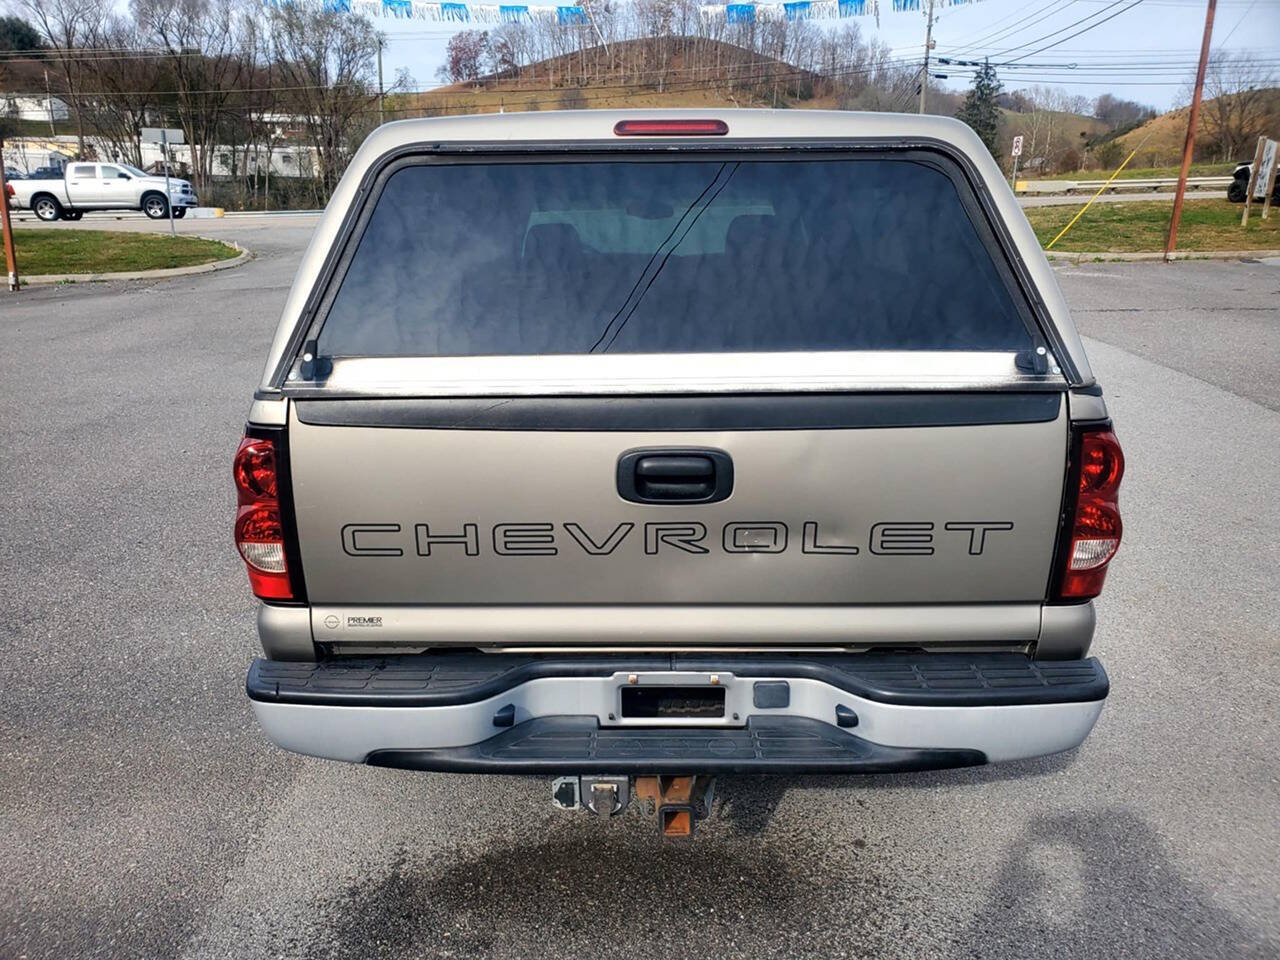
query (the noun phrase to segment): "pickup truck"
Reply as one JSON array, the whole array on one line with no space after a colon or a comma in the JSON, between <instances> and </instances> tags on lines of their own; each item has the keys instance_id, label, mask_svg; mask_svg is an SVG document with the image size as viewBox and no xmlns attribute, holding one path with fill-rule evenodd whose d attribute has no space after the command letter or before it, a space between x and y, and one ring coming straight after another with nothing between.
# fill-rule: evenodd
<instances>
[{"instance_id":1,"label":"pickup truck","mask_svg":"<svg viewBox=\"0 0 1280 960\"><path fill-rule=\"evenodd\" d=\"M317 757L400 769L549 776L557 804L614 816L639 797L667 835L687 835L710 810L716 774L867 774L954 768L1047 755L1079 746L1096 723L1109 681L1090 651L1097 597L1122 535L1117 493L1125 463L1101 394L1053 273L994 160L970 129L948 118L843 112L734 110L529 113L401 121L376 129L352 160L301 260L234 461L235 539L260 605L256 624L264 655L249 667L246 690L264 733L282 748Z\"/></svg>"},{"instance_id":2,"label":"pickup truck","mask_svg":"<svg viewBox=\"0 0 1280 960\"><path fill-rule=\"evenodd\" d=\"M62 179L22 179L7 184L10 204L14 208L32 210L42 221L79 220L85 212L101 210L139 210L152 219L166 219L171 202L175 219L183 217L188 208L197 206L196 194L187 180L169 178L167 196L165 177L151 175L125 163L99 163L73 162L66 165Z\"/></svg>"},{"instance_id":3,"label":"pickup truck","mask_svg":"<svg viewBox=\"0 0 1280 960\"><path fill-rule=\"evenodd\" d=\"M1231 183L1228 187L1228 198L1231 203L1245 203L1253 170L1253 160L1238 162L1233 172L1233 178ZM1280 177L1273 186L1272 195L1272 204L1280 204ZM1265 185L1255 186L1255 194L1262 194L1261 199L1265 199Z\"/></svg>"}]
</instances>

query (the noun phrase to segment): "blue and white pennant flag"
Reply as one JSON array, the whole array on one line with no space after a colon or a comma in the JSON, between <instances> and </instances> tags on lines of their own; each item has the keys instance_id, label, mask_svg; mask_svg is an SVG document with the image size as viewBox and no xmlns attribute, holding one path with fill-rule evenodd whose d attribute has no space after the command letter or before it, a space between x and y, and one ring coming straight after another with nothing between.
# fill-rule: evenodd
<instances>
[{"instance_id":1,"label":"blue and white pennant flag","mask_svg":"<svg viewBox=\"0 0 1280 960\"><path fill-rule=\"evenodd\" d=\"M586 8L578 4L547 4L450 2L446 0L323 0L327 9L340 12L350 12L373 18L409 19L441 22L490 24L528 22L534 19L549 20L564 26L584 25L590 22ZM703 4L699 9L702 17L709 21L721 20L730 24L814 19L827 20L880 15L880 0L770 0L770 2L736 2ZM894 12L920 12L929 0L889 0ZM934 8L970 4L978 0L934 0ZM290 0L263 0L268 4L286 2Z\"/></svg>"}]
</instances>

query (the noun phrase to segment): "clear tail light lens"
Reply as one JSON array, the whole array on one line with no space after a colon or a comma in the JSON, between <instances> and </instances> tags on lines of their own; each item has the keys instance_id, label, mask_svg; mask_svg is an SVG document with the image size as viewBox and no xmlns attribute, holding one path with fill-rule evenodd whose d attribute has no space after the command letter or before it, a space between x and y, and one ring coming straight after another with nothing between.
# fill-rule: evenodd
<instances>
[{"instance_id":1,"label":"clear tail light lens","mask_svg":"<svg viewBox=\"0 0 1280 960\"><path fill-rule=\"evenodd\" d=\"M234 459L233 470L239 507L235 524L235 538L238 549L245 563L253 592L261 599L293 599L285 552L284 535L278 496L278 481L274 443L268 439L246 437L242 441Z\"/></svg>"},{"instance_id":2,"label":"clear tail light lens","mask_svg":"<svg viewBox=\"0 0 1280 960\"><path fill-rule=\"evenodd\" d=\"M1124 470L1123 452L1114 434L1108 430L1085 431L1081 437L1079 481L1067 520L1070 537L1058 595L1060 599L1080 600L1095 597L1101 592L1109 563L1119 548L1123 528L1118 506L1118 493Z\"/></svg>"}]
</instances>

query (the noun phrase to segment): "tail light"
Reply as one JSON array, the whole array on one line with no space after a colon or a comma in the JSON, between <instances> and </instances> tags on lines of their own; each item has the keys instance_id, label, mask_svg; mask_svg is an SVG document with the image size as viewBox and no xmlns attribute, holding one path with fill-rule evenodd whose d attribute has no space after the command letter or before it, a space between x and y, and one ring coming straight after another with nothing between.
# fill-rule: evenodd
<instances>
[{"instance_id":1,"label":"tail light","mask_svg":"<svg viewBox=\"0 0 1280 960\"><path fill-rule=\"evenodd\" d=\"M246 436L241 442L234 459L233 472L238 498L238 510L235 525L235 536L237 547L246 565L252 590L260 599L281 600L295 599L290 579L286 555L284 527L279 496L280 487L276 445L274 439Z\"/></svg>"},{"instance_id":2,"label":"tail light","mask_svg":"<svg viewBox=\"0 0 1280 960\"><path fill-rule=\"evenodd\" d=\"M14 186L10 182L5 184L6 192L7 197L14 197L16 193Z\"/></svg>"},{"instance_id":3,"label":"tail light","mask_svg":"<svg viewBox=\"0 0 1280 960\"><path fill-rule=\"evenodd\" d=\"M1119 548L1122 535L1122 524L1118 506L1118 490L1124 471L1124 456L1118 441L1110 429L1102 429L1081 431L1071 476L1073 487L1069 492L1062 539L1063 549L1059 564L1061 571L1056 598L1066 600L1082 600L1096 597L1101 592L1109 563Z\"/></svg>"}]
</instances>

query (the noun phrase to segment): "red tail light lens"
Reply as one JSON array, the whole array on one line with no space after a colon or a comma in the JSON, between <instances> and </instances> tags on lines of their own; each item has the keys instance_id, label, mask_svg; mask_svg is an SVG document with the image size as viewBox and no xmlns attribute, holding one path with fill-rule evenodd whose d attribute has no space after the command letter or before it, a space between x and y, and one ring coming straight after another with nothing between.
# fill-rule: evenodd
<instances>
[{"instance_id":1,"label":"red tail light lens","mask_svg":"<svg viewBox=\"0 0 1280 960\"><path fill-rule=\"evenodd\" d=\"M246 438L242 441L234 462L235 481L242 503L265 498L275 499L278 495L277 488L274 443L269 440Z\"/></svg>"},{"instance_id":2,"label":"red tail light lens","mask_svg":"<svg viewBox=\"0 0 1280 960\"><path fill-rule=\"evenodd\" d=\"M6 194L10 197L15 197L16 193L14 186L10 183L6 183Z\"/></svg>"},{"instance_id":3,"label":"red tail light lens","mask_svg":"<svg viewBox=\"0 0 1280 960\"><path fill-rule=\"evenodd\" d=\"M284 535L279 504L275 446L272 440L246 437L242 441L234 459L233 470L239 506L235 526L235 538L238 550L245 561L253 593L263 599L293 599L285 552Z\"/></svg>"},{"instance_id":4,"label":"red tail light lens","mask_svg":"<svg viewBox=\"0 0 1280 960\"><path fill-rule=\"evenodd\" d=\"M687 120L623 120L615 123L614 132L616 136L719 136L728 134L728 124L721 120L709 119L691 119Z\"/></svg>"},{"instance_id":5,"label":"red tail light lens","mask_svg":"<svg viewBox=\"0 0 1280 960\"><path fill-rule=\"evenodd\" d=\"M1109 431L1086 431L1081 438L1079 483L1069 522L1070 539L1067 549L1059 593L1060 598L1077 600L1095 597L1101 592L1109 563L1119 548L1123 528L1118 506L1118 493L1124 470L1123 452L1114 434Z\"/></svg>"}]
</instances>

